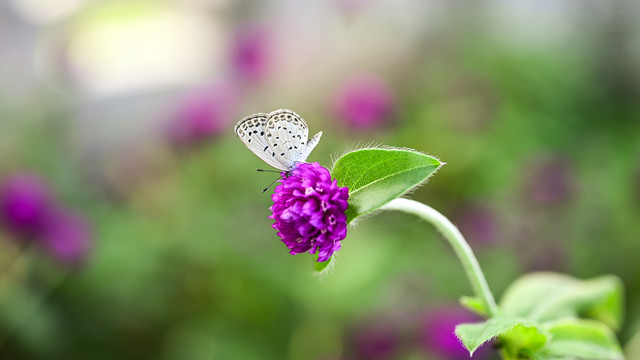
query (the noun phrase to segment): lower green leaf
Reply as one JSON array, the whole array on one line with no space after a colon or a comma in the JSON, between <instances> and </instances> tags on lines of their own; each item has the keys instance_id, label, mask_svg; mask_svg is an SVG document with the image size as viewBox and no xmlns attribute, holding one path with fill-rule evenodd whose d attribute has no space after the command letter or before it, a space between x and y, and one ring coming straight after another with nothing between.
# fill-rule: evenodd
<instances>
[{"instance_id":1,"label":"lower green leaf","mask_svg":"<svg viewBox=\"0 0 640 360\"><path fill-rule=\"evenodd\" d=\"M500 306L502 313L506 315L523 317L538 321L549 321L569 317L589 317L603 322L615 329L620 326L622 315L622 286L620 280L613 276L603 276L588 280L582 280L567 275L548 272L541 272L528 274L515 281L507 290L501 299Z\"/></svg>"},{"instance_id":2,"label":"lower green leaf","mask_svg":"<svg viewBox=\"0 0 640 360\"><path fill-rule=\"evenodd\" d=\"M511 331L506 334L499 337L502 346L504 350L510 357L516 359L525 358L536 359L535 353L545 346L549 338L549 334L545 332L544 334L538 327L530 327L518 325L514 327Z\"/></svg>"},{"instance_id":3,"label":"lower green leaf","mask_svg":"<svg viewBox=\"0 0 640 360\"><path fill-rule=\"evenodd\" d=\"M501 335L506 335L517 328L531 328L535 331L537 331L536 325L522 318L505 316L497 316L481 323L463 324L456 326L455 333L469 351L471 355L483 344ZM538 341L535 345L538 346Z\"/></svg>"},{"instance_id":4,"label":"lower green leaf","mask_svg":"<svg viewBox=\"0 0 640 360\"><path fill-rule=\"evenodd\" d=\"M596 321L580 319L567 319L548 324L543 327L551 334L551 339L548 343L540 352L540 359L553 359L560 358L592 360L624 360L624 356L615 336L608 326Z\"/></svg>"}]
</instances>

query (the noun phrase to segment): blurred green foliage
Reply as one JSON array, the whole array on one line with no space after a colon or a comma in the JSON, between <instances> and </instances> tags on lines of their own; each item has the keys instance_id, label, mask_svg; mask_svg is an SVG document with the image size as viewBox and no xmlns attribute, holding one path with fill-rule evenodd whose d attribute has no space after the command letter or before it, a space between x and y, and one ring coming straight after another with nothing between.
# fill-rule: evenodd
<instances>
[{"instance_id":1,"label":"blurred green foliage","mask_svg":"<svg viewBox=\"0 0 640 360\"><path fill-rule=\"evenodd\" d=\"M290 256L271 227L269 193L259 192L274 178L252 171L263 166L232 134L230 123L222 133L190 149L171 149L154 132L127 134L136 141L107 150L82 139L93 125L79 124L81 109L95 111L89 118L110 107L89 107L81 95L70 99L43 86L15 101L0 94L0 176L23 169L42 176L63 202L81 212L90 220L94 231L91 254L82 268L70 269L47 256L35 246L20 247L8 233L0 234L0 357L10 359L284 359L359 358L347 339L368 319L400 317L403 341L397 358L433 359L414 339L420 325L418 315L472 293L452 252L431 227L410 216L387 213L360 220L349 232L338 255L333 274L320 281L312 275L312 256ZM382 128L361 132L347 129L332 116L322 96L305 99L274 95L267 84L243 90L251 99L239 109L241 117L262 106L262 112L289 106L305 118L313 133L322 129L324 137L309 159L329 167L332 155L371 142L414 149L432 154L447 163L426 185L410 196L434 207L457 223L471 204L485 205L495 229L489 243L474 241L476 226L460 223L497 298L518 275L534 270L554 270L585 279L608 273L622 278L626 291L627 317L620 336L625 344L640 316L640 276L636 258L640 251L640 111L638 74L618 65L617 59L633 56L615 51L614 43L599 37L566 41L564 46L513 46L464 26L454 11L447 18L453 25L406 55L405 63L379 69L396 94L396 116ZM557 159L567 168L566 191L550 201L536 201L536 183L548 181L535 169ZM600 35L608 30L606 23L589 29ZM311 80L301 77L293 83L302 88ZM120 168L122 160L132 160L133 166ZM152 104L159 90L147 94ZM178 101L171 95L161 103Z\"/></svg>"}]
</instances>

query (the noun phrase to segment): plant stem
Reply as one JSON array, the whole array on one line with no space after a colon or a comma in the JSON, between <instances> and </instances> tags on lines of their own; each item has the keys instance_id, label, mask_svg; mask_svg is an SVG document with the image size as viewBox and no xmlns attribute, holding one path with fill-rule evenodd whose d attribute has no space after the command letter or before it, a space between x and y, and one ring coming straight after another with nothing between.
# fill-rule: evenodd
<instances>
[{"instance_id":1,"label":"plant stem","mask_svg":"<svg viewBox=\"0 0 640 360\"><path fill-rule=\"evenodd\" d=\"M489 317L493 317L497 315L498 311L497 306L479 264L467 242L457 228L443 215L434 209L426 205L416 201L401 198L397 198L382 207L381 210L396 210L401 211L415 215L429 222L437 228L444 236L453 248L455 252L462 264L473 289L477 297L481 299Z\"/></svg>"}]
</instances>

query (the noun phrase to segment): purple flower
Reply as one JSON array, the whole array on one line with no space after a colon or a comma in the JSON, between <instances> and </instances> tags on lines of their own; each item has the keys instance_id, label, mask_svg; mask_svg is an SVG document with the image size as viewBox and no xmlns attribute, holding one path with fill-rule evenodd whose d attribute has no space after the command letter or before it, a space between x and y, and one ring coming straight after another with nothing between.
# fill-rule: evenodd
<instances>
[{"instance_id":1,"label":"purple flower","mask_svg":"<svg viewBox=\"0 0 640 360\"><path fill-rule=\"evenodd\" d=\"M21 236L31 237L41 232L52 203L52 198L49 189L43 181L34 175L23 173L12 175L5 179L0 186L0 219L7 229Z\"/></svg>"},{"instance_id":2,"label":"purple flower","mask_svg":"<svg viewBox=\"0 0 640 360\"><path fill-rule=\"evenodd\" d=\"M380 78L370 75L360 75L347 80L342 85L338 90L333 101L333 110L338 119L349 127L354 129L365 130L375 128L384 124L390 117L394 110L394 97L388 85Z\"/></svg>"},{"instance_id":3,"label":"purple flower","mask_svg":"<svg viewBox=\"0 0 640 360\"><path fill-rule=\"evenodd\" d=\"M0 194L1 222L21 240L28 240L51 253L55 258L66 264L77 264L84 260L89 247L90 237L89 225L79 216L68 212L58 205L49 189L41 179L33 175L27 174L14 174L4 180L0 186Z\"/></svg>"},{"instance_id":4,"label":"purple flower","mask_svg":"<svg viewBox=\"0 0 640 360\"><path fill-rule=\"evenodd\" d=\"M289 249L292 255L307 252L314 254L318 252L318 262L327 261L341 246L340 241L346 237L346 217L345 212L347 208L348 188L337 186L337 180L332 181L328 170L317 163L302 163L287 176L281 179L272 196L274 203L270 208L274 213L269 217L276 220L272 227L278 231L277 234Z\"/></svg>"},{"instance_id":5,"label":"purple flower","mask_svg":"<svg viewBox=\"0 0 640 360\"><path fill-rule=\"evenodd\" d=\"M71 265L79 264L83 262L87 255L91 240L91 232L88 223L79 215L58 209L49 214L40 240L45 249L49 251L55 258L64 263Z\"/></svg>"},{"instance_id":6,"label":"purple flower","mask_svg":"<svg viewBox=\"0 0 640 360\"><path fill-rule=\"evenodd\" d=\"M257 82L263 79L268 69L269 61L270 38L265 30L260 27L249 27L238 32L233 40L231 52L231 57L232 65L236 73L241 77L252 82Z\"/></svg>"},{"instance_id":7,"label":"purple flower","mask_svg":"<svg viewBox=\"0 0 640 360\"><path fill-rule=\"evenodd\" d=\"M178 105L167 126L167 136L173 145L181 146L190 145L203 142L223 132L229 124L234 116L237 100L237 93L233 85L210 88L197 89L190 93L188 93Z\"/></svg>"},{"instance_id":8,"label":"purple flower","mask_svg":"<svg viewBox=\"0 0 640 360\"><path fill-rule=\"evenodd\" d=\"M444 307L434 309L428 314L424 318L419 340L424 350L448 360L453 360L482 359L487 357L486 345L480 348L470 358L469 353L456 336L454 331L456 326L463 323L467 323L476 322L480 320L477 316L459 307Z\"/></svg>"}]
</instances>

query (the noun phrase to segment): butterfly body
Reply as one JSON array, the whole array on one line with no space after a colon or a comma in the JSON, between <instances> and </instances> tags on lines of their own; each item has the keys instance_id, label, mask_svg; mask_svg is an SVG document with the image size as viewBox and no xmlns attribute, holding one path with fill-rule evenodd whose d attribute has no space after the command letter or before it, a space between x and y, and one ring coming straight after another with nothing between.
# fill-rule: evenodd
<instances>
[{"instance_id":1,"label":"butterfly body","mask_svg":"<svg viewBox=\"0 0 640 360\"><path fill-rule=\"evenodd\" d=\"M295 168L297 164L305 161L320 139L323 132L319 132L308 140L308 127L301 117L291 110L279 109L267 114L263 113L254 114L246 117L239 121L234 128L234 132L249 149L262 160L274 168L288 172Z\"/></svg>"}]
</instances>

